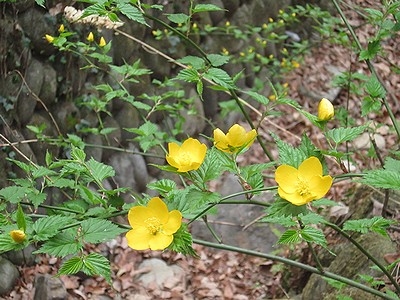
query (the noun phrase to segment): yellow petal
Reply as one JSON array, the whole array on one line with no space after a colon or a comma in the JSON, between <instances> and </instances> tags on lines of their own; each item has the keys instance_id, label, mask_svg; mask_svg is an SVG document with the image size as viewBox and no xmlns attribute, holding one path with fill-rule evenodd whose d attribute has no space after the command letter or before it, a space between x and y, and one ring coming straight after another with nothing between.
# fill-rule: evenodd
<instances>
[{"instance_id":1,"label":"yellow petal","mask_svg":"<svg viewBox=\"0 0 400 300\"><path fill-rule=\"evenodd\" d=\"M218 128L214 130L214 144L216 148L222 151L228 152L230 151L227 151L229 147L228 146L228 141L225 134Z\"/></svg>"},{"instance_id":2,"label":"yellow petal","mask_svg":"<svg viewBox=\"0 0 400 300\"><path fill-rule=\"evenodd\" d=\"M54 41L54 37L53 37L50 35L46 34L45 37L48 42L51 43Z\"/></svg>"},{"instance_id":3,"label":"yellow petal","mask_svg":"<svg viewBox=\"0 0 400 300\"><path fill-rule=\"evenodd\" d=\"M126 233L127 243L128 241L128 246L136 250L144 250L150 248L150 241L153 237L153 235L148 231L146 227L136 227Z\"/></svg>"},{"instance_id":4,"label":"yellow petal","mask_svg":"<svg viewBox=\"0 0 400 300\"><path fill-rule=\"evenodd\" d=\"M103 47L106 46L106 42L104 38L105 37L101 37L99 43L99 47Z\"/></svg>"},{"instance_id":5,"label":"yellow petal","mask_svg":"<svg viewBox=\"0 0 400 300\"><path fill-rule=\"evenodd\" d=\"M169 165L170 165L176 168L179 168L180 166L173 157L167 154L166 159Z\"/></svg>"},{"instance_id":6,"label":"yellow petal","mask_svg":"<svg viewBox=\"0 0 400 300\"><path fill-rule=\"evenodd\" d=\"M334 117L334 108L332 104L328 99L324 98L319 102L318 109L318 119L321 121L328 121Z\"/></svg>"},{"instance_id":7,"label":"yellow petal","mask_svg":"<svg viewBox=\"0 0 400 300\"><path fill-rule=\"evenodd\" d=\"M229 130L226 136L227 136L228 142L230 146L235 147L240 147L244 145L247 141L246 140L246 133L245 129L241 126L237 124L234 124Z\"/></svg>"},{"instance_id":8,"label":"yellow petal","mask_svg":"<svg viewBox=\"0 0 400 300\"><path fill-rule=\"evenodd\" d=\"M173 142L169 143L168 144L168 152L169 156L172 156L173 157L178 155L181 148L179 145Z\"/></svg>"},{"instance_id":9,"label":"yellow petal","mask_svg":"<svg viewBox=\"0 0 400 300\"><path fill-rule=\"evenodd\" d=\"M305 204L310 201L306 201L300 194L296 192L292 193L287 193L280 188L278 188L278 193L280 197L284 199L297 206L300 206Z\"/></svg>"},{"instance_id":10,"label":"yellow petal","mask_svg":"<svg viewBox=\"0 0 400 300\"><path fill-rule=\"evenodd\" d=\"M252 129L251 131L246 134L246 146L247 148L251 146L255 140L255 139L257 135L257 133L255 129Z\"/></svg>"},{"instance_id":11,"label":"yellow petal","mask_svg":"<svg viewBox=\"0 0 400 300\"><path fill-rule=\"evenodd\" d=\"M178 210L174 210L170 212L169 213L169 218L167 223L163 225L163 230L162 230L164 234L171 235L178 231L181 226L182 220L182 215Z\"/></svg>"},{"instance_id":12,"label":"yellow petal","mask_svg":"<svg viewBox=\"0 0 400 300\"><path fill-rule=\"evenodd\" d=\"M130 209L128 213L128 219L129 223L133 228L136 226L143 226L146 224L146 220L153 217L153 211L147 207L141 206L137 206L130 208Z\"/></svg>"},{"instance_id":13,"label":"yellow petal","mask_svg":"<svg viewBox=\"0 0 400 300\"><path fill-rule=\"evenodd\" d=\"M308 179L312 178L317 175L322 177L322 165L318 158L312 156L312 157L309 158L303 161L299 167L299 177L305 180L310 180Z\"/></svg>"},{"instance_id":14,"label":"yellow petal","mask_svg":"<svg viewBox=\"0 0 400 300\"><path fill-rule=\"evenodd\" d=\"M168 219L168 209L166 204L158 197L153 197L148 203L147 207L150 209L152 214L152 218L156 218L161 222L159 223L163 224L167 223Z\"/></svg>"},{"instance_id":15,"label":"yellow petal","mask_svg":"<svg viewBox=\"0 0 400 300\"><path fill-rule=\"evenodd\" d=\"M194 162L200 166L203 161L204 161L206 154L207 150L207 146L204 144L200 144L195 150L194 148L192 153L191 151L191 154L193 161Z\"/></svg>"},{"instance_id":16,"label":"yellow petal","mask_svg":"<svg viewBox=\"0 0 400 300\"><path fill-rule=\"evenodd\" d=\"M94 40L94 36L92 32L90 32L87 37L87 39L89 42L93 42Z\"/></svg>"},{"instance_id":17,"label":"yellow petal","mask_svg":"<svg viewBox=\"0 0 400 300\"><path fill-rule=\"evenodd\" d=\"M166 235L161 232L159 232L155 235L153 235L149 242L150 249L153 250L163 250L169 246L172 242L173 240L173 236L171 235Z\"/></svg>"},{"instance_id":18,"label":"yellow petal","mask_svg":"<svg viewBox=\"0 0 400 300\"><path fill-rule=\"evenodd\" d=\"M21 243L26 240L26 235L24 231L22 230L12 230L11 232L10 230L10 235L13 240L17 243Z\"/></svg>"},{"instance_id":19,"label":"yellow petal","mask_svg":"<svg viewBox=\"0 0 400 300\"><path fill-rule=\"evenodd\" d=\"M313 196L314 194L314 199L312 200L316 200L321 198L325 196L328 192L332 184L333 178L329 175L325 175L327 176L316 176L310 180L309 181L310 191L311 189Z\"/></svg>"},{"instance_id":20,"label":"yellow petal","mask_svg":"<svg viewBox=\"0 0 400 300\"><path fill-rule=\"evenodd\" d=\"M281 189L288 193L293 193L295 192L297 188L298 176L298 170L295 168L291 166L287 165L281 165L276 169L275 174L275 179Z\"/></svg>"}]
</instances>

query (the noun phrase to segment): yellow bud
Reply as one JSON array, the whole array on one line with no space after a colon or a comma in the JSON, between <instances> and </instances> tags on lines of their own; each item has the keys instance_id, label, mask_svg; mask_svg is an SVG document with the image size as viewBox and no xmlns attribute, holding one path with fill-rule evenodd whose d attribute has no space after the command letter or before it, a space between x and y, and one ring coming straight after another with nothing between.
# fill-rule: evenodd
<instances>
[{"instance_id":1,"label":"yellow bud","mask_svg":"<svg viewBox=\"0 0 400 300\"><path fill-rule=\"evenodd\" d=\"M275 101L276 100L276 96L275 95L272 95L268 96L268 99L272 101Z\"/></svg>"},{"instance_id":2,"label":"yellow bud","mask_svg":"<svg viewBox=\"0 0 400 300\"><path fill-rule=\"evenodd\" d=\"M62 23L59 27L58 31L61 33L65 31L65 28L63 24Z\"/></svg>"},{"instance_id":3,"label":"yellow bud","mask_svg":"<svg viewBox=\"0 0 400 300\"><path fill-rule=\"evenodd\" d=\"M287 88L289 84L286 82L282 85L284 88Z\"/></svg>"},{"instance_id":4,"label":"yellow bud","mask_svg":"<svg viewBox=\"0 0 400 300\"><path fill-rule=\"evenodd\" d=\"M45 37L46 40L50 43L52 43L54 41L54 37L53 37L50 35L46 34Z\"/></svg>"},{"instance_id":5,"label":"yellow bud","mask_svg":"<svg viewBox=\"0 0 400 300\"><path fill-rule=\"evenodd\" d=\"M279 24L284 24L284 20L279 20Z\"/></svg>"},{"instance_id":6,"label":"yellow bud","mask_svg":"<svg viewBox=\"0 0 400 300\"><path fill-rule=\"evenodd\" d=\"M279 14L283 14L285 12L283 10L279 10Z\"/></svg>"},{"instance_id":7,"label":"yellow bud","mask_svg":"<svg viewBox=\"0 0 400 300\"><path fill-rule=\"evenodd\" d=\"M157 36L158 34L156 30L153 30L152 32L153 36Z\"/></svg>"},{"instance_id":8,"label":"yellow bud","mask_svg":"<svg viewBox=\"0 0 400 300\"><path fill-rule=\"evenodd\" d=\"M241 57L245 56L245 53L243 52L238 53L241 55L239 56L243 56Z\"/></svg>"},{"instance_id":9,"label":"yellow bud","mask_svg":"<svg viewBox=\"0 0 400 300\"><path fill-rule=\"evenodd\" d=\"M263 43L262 44L265 46L267 43L267 41L265 40L261 42Z\"/></svg>"},{"instance_id":10,"label":"yellow bud","mask_svg":"<svg viewBox=\"0 0 400 300\"><path fill-rule=\"evenodd\" d=\"M292 13L291 15L292 17L296 17L296 13Z\"/></svg>"},{"instance_id":11,"label":"yellow bud","mask_svg":"<svg viewBox=\"0 0 400 300\"><path fill-rule=\"evenodd\" d=\"M197 29L198 27L197 23L193 23L192 27L193 29Z\"/></svg>"},{"instance_id":12,"label":"yellow bud","mask_svg":"<svg viewBox=\"0 0 400 300\"><path fill-rule=\"evenodd\" d=\"M104 37L101 37L99 42L99 46L102 47L104 47L106 45L106 41L105 41Z\"/></svg>"},{"instance_id":13,"label":"yellow bud","mask_svg":"<svg viewBox=\"0 0 400 300\"><path fill-rule=\"evenodd\" d=\"M10 235L15 242L18 243L22 243L26 238L26 234L21 230L12 230L11 232L10 230Z\"/></svg>"},{"instance_id":14,"label":"yellow bud","mask_svg":"<svg viewBox=\"0 0 400 300\"><path fill-rule=\"evenodd\" d=\"M332 104L328 99L324 98L319 102L318 109L318 119L321 121L328 121L334 117L334 108Z\"/></svg>"},{"instance_id":15,"label":"yellow bud","mask_svg":"<svg viewBox=\"0 0 400 300\"><path fill-rule=\"evenodd\" d=\"M273 53L272 55L271 53L269 56L269 59L273 59L274 57Z\"/></svg>"},{"instance_id":16,"label":"yellow bud","mask_svg":"<svg viewBox=\"0 0 400 300\"><path fill-rule=\"evenodd\" d=\"M225 26L228 27L232 24L228 21L226 21Z\"/></svg>"},{"instance_id":17,"label":"yellow bud","mask_svg":"<svg viewBox=\"0 0 400 300\"><path fill-rule=\"evenodd\" d=\"M94 40L94 36L92 32L90 32L87 37L87 39L89 42L93 42Z\"/></svg>"},{"instance_id":18,"label":"yellow bud","mask_svg":"<svg viewBox=\"0 0 400 300\"><path fill-rule=\"evenodd\" d=\"M270 23L274 22L273 18L270 18L268 19Z\"/></svg>"},{"instance_id":19,"label":"yellow bud","mask_svg":"<svg viewBox=\"0 0 400 300\"><path fill-rule=\"evenodd\" d=\"M256 56L257 58L261 58L262 57L261 54L257 53Z\"/></svg>"},{"instance_id":20,"label":"yellow bud","mask_svg":"<svg viewBox=\"0 0 400 300\"><path fill-rule=\"evenodd\" d=\"M267 29L268 27L268 26L265 22L262 26L263 29Z\"/></svg>"},{"instance_id":21,"label":"yellow bud","mask_svg":"<svg viewBox=\"0 0 400 300\"><path fill-rule=\"evenodd\" d=\"M295 68L299 68L300 66L300 64L296 61L292 60L292 62L291 62L293 67Z\"/></svg>"}]
</instances>

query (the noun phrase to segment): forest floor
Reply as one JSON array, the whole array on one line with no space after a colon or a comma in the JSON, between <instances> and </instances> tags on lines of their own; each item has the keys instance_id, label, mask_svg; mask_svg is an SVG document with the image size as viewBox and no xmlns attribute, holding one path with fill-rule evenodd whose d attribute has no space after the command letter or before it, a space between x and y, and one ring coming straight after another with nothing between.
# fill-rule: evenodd
<instances>
[{"instance_id":1,"label":"forest floor","mask_svg":"<svg viewBox=\"0 0 400 300\"><path fill-rule=\"evenodd\" d=\"M289 299L294 292L300 292L309 274L268 260L225 251L218 251L194 244L194 247L200 258L185 257L179 254L148 251L136 252L127 246L125 238L121 237L117 242L98 246L97 251L109 253L113 277L113 287L109 286L103 278L90 278L79 276L60 276L69 294L69 299L106 299L104 295L117 299L143 300L150 299L233 299L237 300L254 299ZM318 47L313 48L306 56L300 67L289 74L285 80L289 83L289 97L297 100L311 113L316 114L318 102L310 99L309 93L303 93L306 90L318 95L332 88L331 79L327 66L333 66L341 70L357 70L365 74L370 74L365 63L359 62L355 54L346 48L321 41ZM284 117L274 117L263 123L258 132L268 140L272 140L268 133L271 129L286 142L297 145L304 131L317 146L324 147L321 143L323 136L320 130L314 126L304 117L290 108L283 107ZM388 56L376 58L374 64L388 90L388 99L395 115L399 116L400 76L391 71L390 61L398 61L400 51L398 47L400 40L397 38L382 44ZM21 276L16 287L6 299L24 300L33 299L33 281L36 274L56 274L62 261L44 256L38 256L39 262L33 266L20 268ZM180 266L180 275L165 282L163 287L158 286L156 282L144 286L137 278L150 270L145 267L140 267L140 263L149 258L158 258L170 265ZM384 147L380 150L383 157L387 155L387 149L395 149L396 137L387 127L392 123L383 110L379 115L371 116L382 124L388 124L381 127L379 134L383 138ZM342 88L335 99L331 99L336 107L344 107L359 115L361 99ZM352 25L358 28L356 32L365 46L368 38L374 35L374 28L364 25L364 20L348 7L345 12ZM364 160L370 147L358 148L356 158L360 159L351 163L356 172L362 170L367 164L369 168L379 167L379 159ZM287 257L297 256L298 260L307 263L313 264L310 253L303 245L291 249L283 247L278 254ZM255 143L241 163L260 163L259 158L264 156L261 148ZM335 185L328 197L335 201L339 201L349 187L348 183ZM328 162L333 175L341 172L340 168L333 162ZM377 5L374 1L357 0L352 2L368 6ZM358 126L368 120L357 118ZM272 149L272 154L277 158L277 151ZM335 127L335 120L329 126Z\"/></svg>"}]
</instances>

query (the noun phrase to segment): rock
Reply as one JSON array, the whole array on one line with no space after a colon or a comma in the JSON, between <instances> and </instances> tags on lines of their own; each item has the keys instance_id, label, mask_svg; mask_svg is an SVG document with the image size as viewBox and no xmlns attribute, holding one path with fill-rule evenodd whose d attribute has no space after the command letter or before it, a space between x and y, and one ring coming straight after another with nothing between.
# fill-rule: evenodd
<instances>
[{"instance_id":1,"label":"rock","mask_svg":"<svg viewBox=\"0 0 400 300\"><path fill-rule=\"evenodd\" d=\"M121 138L121 129L118 123L113 117L109 116L107 116L103 121L104 128L114 128L116 129L105 136L107 137L102 139L104 140L103 144L106 145L114 147L118 147L120 146ZM106 150L106 148L103 152L103 160L106 160L116 151L112 150Z\"/></svg>"},{"instance_id":2,"label":"rock","mask_svg":"<svg viewBox=\"0 0 400 300\"><path fill-rule=\"evenodd\" d=\"M39 95L39 97L44 103L47 107L52 104L56 101L57 83L57 75L55 70L48 64L44 64L43 69L43 82L46 83L42 85Z\"/></svg>"},{"instance_id":3,"label":"rock","mask_svg":"<svg viewBox=\"0 0 400 300\"><path fill-rule=\"evenodd\" d=\"M210 17L212 21L213 26L217 26L217 24L223 20L225 15L225 11L223 10L219 11L215 11L209 12ZM213 0L212 3L213 4L223 9L224 9L224 4L222 0ZM208 24L210 23L206 23L202 22L202 24ZM210 1L202 1L206 3ZM233 2L235 1L231 1L229 2Z\"/></svg>"},{"instance_id":4,"label":"rock","mask_svg":"<svg viewBox=\"0 0 400 300\"><path fill-rule=\"evenodd\" d=\"M27 68L25 74L25 81L27 85L23 84L22 90L18 98L17 103L17 112L20 123L24 125L28 123L32 116L37 103L36 99L29 90L38 95L41 89L43 83L44 73L44 67L42 63L36 59L32 59L31 62ZM25 86L28 85L29 89Z\"/></svg>"},{"instance_id":5,"label":"rock","mask_svg":"<svg viewBox=\"0 0 400 300\"><path fill-rule=\"evenodd\" d=\"M182 126L183 134L185 137L190 136L195 136L202 132L206 125L206 119L204 114L203 103L197 93L194 89L190 89L188 94L188 98L193 98L193 102L189 108L181 110L181 115L185 118L185 122ZM189 110L193 110L193 109L197 112L189 114Z\"/></svg>"},{"instance_id":6,"label":"rock","mask_svg":"<svg viewBox=\"0 0 400 300\"><path fill-rule=\"evenodd\" d=\"M58 125L61 133L65 134L69 133L74 132L76 126L81 120L81 114L79 109L70 101L60 101L52 106L50 110ZM95 127L98 124L96 123ZM62 107L62 109L59 108Z\"/></svg>"},{"instance_id":7,"label":"rock","mask_svg":"<svg viewBox=\"0 0 400 300\"><path fill-rule=\"evenodd\" d=\"M15 284L15 282L19 277L19 273L16 267L8 260L0 256L0 295L5 295L10 292L13 288Z\"/></svg>"},{"instance_id":8,"label":"rock","mask_svg":"<svg viewBox=\"0 0 400 300\"><path fill-rule=\"evenodd\" d=\"M124 143L128 142L128 140L132 139L137 135L127 131L123 129L126 128L138 128L140 124L140 116L138 110L135 108L130 104L126 102L125 101L122 105L121 109L116 113L114 115L115 120L119 125L122 130L121 131L121 135L122 143Z\"/></svg>"},{"instance_id":9,"label":"rock","mask_svg":"<svg viewBox=\"0 0 400 300\"><path fill-rule=\"evenodd\" d=\"M114 168L116 173L115 180L117 184L121 187L127 187L131 189L136 192L142 192L146 190L146 186L148 182L148 176L146 163L144 159L141 155L119 152L114 152L111 156L109 160L109 164ZM131 143L127 149L137 151L139 150L132 145Z\"/></svg>"},{"instance_id":10,"label":"rock","mask_svg":"<svg viewBox=\"0 0 400 300\"><path fill-rule=\"evenodd\" d=\"M21 265L30 266L34 265L36 256L31 253L36 250L34 246L31 244L25 248L21 250L15 251L10 251L4 254L4 256L14 264L17 265Z\"/></svg>"},{"instance_id":11,"label":"rock","mask_svg":"<svg viewBox=\"0 0 400 300\"><path fill-rule=\"evenodd\" d=\"M165 261L157 258L152 258L144 260L139 266L139 269L149 269L149 272L143 274L137 279L142 283L145 288L155 283L161 289L165 287L171 288L179 284L184 284L185 280L184 281L185 274L183 269L176 265L167 265Z\"/></svg>"},{"instance_id":12,"label":"rock","mask_svg":"<svg viewBox=\"0 0 400 300\"><path fill-rule=\"evenodd\" d=\"M34 288L35 286L34 300L63 300L67 299L67 291L62 282L59 278L52 276L48 274L36 274L35 279Z\"/></svg>"},{"instance_id":13,"label":"rock","mask_svg":"<svg viewBox=\"0 0 400 300\"><path fill-rule=\"evenodd\" d=\"M90 134L84 138L84 143L94 145L92 146L86 146L85 148L85 152L87 156L87 159L90 159L92 157L97 161L101 162L102 160L103 149L101 147L103 144L103 140L101 136L99 135L94 134ZM95 145L99 145L99 147L94 146Z\"/></svg>"},{"instance_id":14,"label":"rock","mask_svg":"<svg viewBox=\"0 0 400 300\"><path fill-rule=\"evenodd\" d=\"M159 147L154 147L145 152L148 154L153 154L161 157L159 158L160 157L144 156L144 158L148 166L148 172L150 176L156 177L161 173L161 169L151 166L151 164L160 165L166 164L165 163L165 154L163 150Z\"/></svg>"},{"instance_id":15,"label":"rock","mask_svg":"<svg viewBox=\"0 0 400 300\"><path fill-rule=\"evenodd\" d=\"M355 148L358 150L367 150L371 148L370 134L366 132L361 135L355 139L353 143ZM386 147L386 143L385 139L382 135L378 134L373 134L372 136L375 141L376 145L379 149L385 149Z\"/></svg>"},{"instance_id":16,"label":"rock","mask_svg":"<svg viewBox=\"0 0 400 300\"><path fill-rule=\"evenodd\" d=\"M355 280L359 279L358 275L363 274L373 276L381 276L381 272L371 269L372 264L365 255L362 254L354 245L349 242L346 242L346 246L342 247L342 251L338 252L336 257L326 270L339 275ZM388 239L376 233L369 233L361 235L357 240L363 247L367 251L378 260L381 264L386 265L384 261L383 256L388 253L396 253L396 245ZM336 297L339 293L339 291L331 286L319 275L312 274L308 282L303 290L302 299L307 300L329 300L337 299ZM346 287L340 290L340 294L352 297L356 295L358 296L354 300L375 299L380 299L375 296L368 295L360 290L352 287Z\"/></svg>"},{"instance_id":17,"label":"rock","mask_svg":"<svg viewBox=\"0 0 400 300\"><path fill-rule=\"evenodd\" d=\"M225 225L210 223L218 235L224 243L248 249L260 251L264 253L268 253L272 251L274 245L278 239L271 229L271 225L267 223L256 223L246 228L245 226L255 220L263 214L264 208L260 206L242 204L238 205L219 205L217 215L208 215L208 220L213 221L223 222L230 225ZM236 192L243 191L237 179L234 175L230 174L224 178L219 192L224 196L232 194ZM192 223L191 231L194 237L211 241L215 241L203 221ZM265 193L261 195L261 201L268 201L272 199L272 194ZM232 200L239 199L245 200L244 196L232 198Z\"/></svg>"},{"instance_id":18,"label":"rock","mask_svg":"<svg viewBox=\"0 0 400 300\"><path fill-rule=\"evenodd\" d=\"M233 15L239 7L240 5L240 0L222 0L224 7L227 11L226 13L227 17L229 17Z\"/></svg>"}]
</instances>

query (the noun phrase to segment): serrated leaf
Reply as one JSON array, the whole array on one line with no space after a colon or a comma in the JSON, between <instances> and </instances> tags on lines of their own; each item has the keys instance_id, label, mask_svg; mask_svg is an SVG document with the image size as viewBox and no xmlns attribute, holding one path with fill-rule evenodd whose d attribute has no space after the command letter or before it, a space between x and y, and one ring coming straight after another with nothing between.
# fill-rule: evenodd
<instances>
[{"instance_id":1,"label":"serrated leaf","mask_svg":"<svg viewBox=\"0 0 400 300\"><path fill-rule=\"evenodd\" d=\"M217 67L219 67L229 62L230 58L229 56L217 54L208 54L207 57L209 61L210 61L212 66Z\"/></svg>"},{"instance_id":2,"label":"serrated leaf","mask_svg":"<svg viewBox=\"0 0 400 300\"><path fill-rule=\"evenodd\" d=\"M292 227L297 225L298 224L294 221L293 220L291 216L270 216L268 215L260 220L260 222L264 222L281 225L285 227Z\"/></svg>"},{"instance_id":3,"label":"serrated leaf","mask_svg":"<svg viewBox=\"0 0 400 300\"><path fill-rule=\"evenodd\" d=\"M71 155L72 159L76 160L80 162L84 162L86 157L86 156L85 152L81 149L77 147L73 146L71 150Z\"/></svg>"},{"instance_id":4,"label":"serrated leaf","mask_svg":"<svg viewBox=\"0 0 400 300\"><path fill-rule=\"evenodd\" d=\"M190 18L191 17L187 15L182 13L178 13L174 14L168 14L166 15L169 20L174 23L179 24L183 24L187 22Z\"/></svg>"},{"instance_id":5,"label":"serrated leaf","mask_svg":"<svg viewBox=\"0 0 400 300\"><path fill-rule=\"evenodd\" d=\"M285 231L277 242L277 244L285 244L294 243L298 243L302 240L298 231L293 229L288 229L290 230Z\"/></svg>"},{"instance_id":6,"label":"serrated leaf","mask_svg":"<svg viewBox=\"0 0 400 300\"><path fill-rule=\"evenodd\" d=\"M35 3L40 6L44 8L45 8L45 4L44 6L45 0L35 0Z\"/></svg>"},{"instance_id":7,"label":"serrated leaf","mask_svg":"<svg viewBox=\"0 0 400 300\"><path fill-rule=\"evenodd\" d=\"M278 148L279 158L279 163L289 165L293 167L298 168L301 163L306 159L308 158L307 154L301 149L297 149L287 143L283 141L276 135L272 133L271 134L272 136L275 140Z\"/></svg>"},{"instance_id":8,"label":"serrated leaf","mask_svg":"<svg viewBox=\"0 0 400 300\"><path fill-rule=\"evenodd\" d=\"M183 64L189 65L193 67L194 69L199 70L204 68L205 67L205 63L204 59L201 58L196 56L186 56L182 58L177 60L179 62Z\"/></svg>"},{"instance_id":9,"label":"serrated leaf","mask_svg":"<svg viewBox=\"0 0 400 300\"><path fill-rule=\"evenodd\" d=\"M40 204L41 204L46 200L47 196L47 194L39 191L37 190L33 190L27 194L27 197L34 206L36 208L38 208Z\"/></svg>"},{"instance_id":10,"label":"serrated leaf","mask_svg":"<svg viewBox=\"0 0 400 300\"><path fill-rule=\"evenodd\" d=\"M383 169L379 169L381 170L376 170L368 171L360 181L361 183L379 188L384 188L389 189L400 190L400 173L395 171L395 172Z\"/></svg>"},{"instance_id":11,"label":"serrated leaf","mask_svg":"<svg viewBox=\"0 0 400 300\"><path fill-rule=\"evenodd\" d=\"M172 180L167 179L163 179L152 183L147 184L147 188L158 191L161 194L166 194L170 192L176 188L176 182Z\"/></svg>"},{"instance_id":12,"label":"serrated leaf","mask_svg":"<svg viewBox=\"0 0 400 300\"><path fill-rule=\"evenodd\" d=\"M360 53L359 58L359 60L370 60L374 58L378 53L381 49L380 40L375 40L377 41L372 41L368 42L368 45L366 50L362 50Z\"/></svg>"},{"instance_id":13,"label":"serrated leaf","mask_svg":"<svg viewBox=\"0 0 400 300\"><path fill-rule=\"evenodd\" d=\"M34 167L31 165L29 165L20 161L8 158L7 159L7 160L12 162L27 173L28 173L32 170L34 170Z\"/></svg>"},{"instance_id":14,"label":"serrated leaf","mask_svg":"<svg viewBox=\"0 0 400 300\"><path fill-rule=\"evenodd\" d=\"M371 76L371 78L366 82L365 87L367 93L373 98L381 98L385 97L386 93L385 89L384 88L379 81L376 76Z\"/></svg>"},{"instance_id":15,"label":"serrated leaf","mask_svg":"<svg viewBox=\"0 0 400 300\"><path fill-rule=\"evenodd\" d=\"M13 250L16 250L24 248L24 244L23 243L19 244L15 242L14 241L11 236L7 233L0 235L0 254L3 253Z\"/></svg>"},{"instance_id":16,"label":"serrated leaf","mask_svg":"<svg viewBox=\"0 0 400 300\"><path fill-rule=\"evenodd\" d=\"M97 181L100 182L109 177L111 177L115 175L115 173L114 169L110 166L97 161L92 158L87 162L87 167L89 168L91 176Z\"/></svg>"},{"instance_id":17,"label":"serrated leaf","mask_svg":"<svg viewBox=\"0 0 400 300\"><path fill-rule=\"evenodd\" d=\"M361 108L362 114L363 117L372 112L378 112L381 108L382 105L380 101L369 96L368 96L363 99Z\"/></svg>"},{"instance_id":18,"label":"serrated leaf","mask_svg":"<svg viewBox=\"0 0 400 300\"><path fill-rule=\"evenodd\" d=\"M263 95L259 94L259 93L251 91L246 91L245 93L249 95L252 98L258 102L263 105L268 105L269 103L269 99Z\"/></svg>"},{"instance_id":19,"label":"serrated leaf","mask_svg":"<svg viewBox=\"0 0 400 300\"><path fill-rule=\"evenodd\" d=\"M273 202L269 208L267 208L267 210L268 214L272 217L289 216L297 216L301 214L305 215L308 211L307 207L305 205L299 206L294 205L288 201L283 199L277 196L277 200Z\"/></svg>"},{"instance_id":20,"label":"serrated leaf","mask_svg":"<svg viewBox=\"0 0 400 300\"><path fill-rule=\"evenodd\" d=\"M26 220L25 215L19 202L16 214L16 220L18 228L19 229L25 232L26 230Z\"/></svg>"},{"instance_id":21,"label":"serrated leaf","mask_svg":"<svg viewBox=\"0 0 400 300\"><path fill-rule=\"evenodd\" d=\"M218 11L225 10L213 4L196 4L196 5L192 11L194 13L210 11Z\"/></svg>"},{"instance_id":22,"label":"serrated leaf","mask_svg":"<svg viewBox=\"0 0 400 300\"><path fill-rule=\"evenodd\" d=\"M369 231L373 231L382 235L386 237L389 237L386 231L387 228L391 225L396 223L396 221L392 220L388 220L382 217L374 217L370 219L368 219L350 220L345 222L343 226L343 230L360 232L361 233L366 233Z\"/></svg>"},{"instance_id":23,"label":"serrated leaf","mask_svg":"<svg viewBox=\"0 0 400 300\"><path fill-rule=\"evenodd\" d=\"M174 238L173 241L168 248L169 249L176 252L181 253L185 255L190 255L195 257L199 257L195 251L192 246L192 237L189 231L188 232L188 227L186 223L182 223L182 224L178 231L174 234Z\"/></svg>"},{"instance_id":24,"label":"serrated leaf","mask_svg":"<svg viewBox=\"0 0 400 300\"><path fill-rule=\"evenodd\" d=\"M25 187L11 186L9 187L7 187L0 190L0 198L2 198L7 201L13 203L17 203L24 197L27 190Z\"/></svg>"},{"instance_id":25,"label":"serrated leaf","mask_svg":"<svg viewBox=\"0 0 400 300\"><path fill-rule=\"evenodd\" d=\"M298 216L301 221L303 225L316 224L321 224L326 222L326 221L321 215L314 213L311 212L304 215L300 215Z\"/></svg>"},{"instance_id":26,"label":"serrated leaf","mask_svg":"<svg viewBox=\"0 0 400 300\"><path fill-rule=\"evenodd\" d=\"M145 25L148 25L143 16L143 15L140 10L133 6L133 5L126 3L119 3L118 2L117 7L120 11L120 12L131 20L132 20Z\"/></svg>"},{"instance_id":27,"label":"serrated leaf","mask_svg":"<svg viewBox=\"0 0 400 300\"><path fill-rule=\"evenodd\" d=\"M226 89L234 89L236 88L234 83L232 79L227 72L221 69L217 68L209 68L207 72L203 74L204 78L206 78L214 82L222 87Z\"/></svg>"},{"instance_id":28,"label":"serrated leaf","mask_svg":"<svg viewBox=\"0 0 400 300\"><path fill-rule=\"evenodd\" d=\"M113 223L107 220L97 219L89 219L82 221L81 225L82 231L81 229L82 236L85 242L91 243L95 243L105 242L110 240L127 231L126 229L122 229Z\"/></svg>"},{"instance_id":29,"label":"serrated leaf","mask_svg":"<svg viewBox=\"0 0 400 300\"><path fill-rule=\"evenodd\" d=\"M313 207L326 206L339 206L339 204L334 201L324 198L320 198L322 199L312 201L311 204Z\"/></svg>"},{"instance_id":30,"label":"serrated leaf","mask_svg":"<svg viewBox=\"0 0 400 300\"><path fill-rule=\"evenodd\" d=\"M200 77L197 71L193 68L186 68L188 69L184 69L180 70L178 74L175 78L187 82L198 82L200 79Z\"/></svg>"},{"instance_id":31,"label":"serrated leaf","mask_svg":"<svg viewBox=\"0 0 400 300\"><path fill-rule=\"evenodd\" d=\"M305 226L301 231L300 234L301 236L305 241L315 243L324 247L327 247L327 242L325 236L321 230L309 226Z\"/></svg>"},{"instance_id":32,"label":"serrated leaf","mask_svg":"<svg viewBox=\"0 0 400 300\"><path fill-rule=\"evenodd\" d=\"M89 270L88 275L92 276L95 275L99 275L105 278L107 282L111 285L112 285L111 278L111 270L110 263L107 258L97 253L90 253L90 254L83 258L84 267L83 270L84 272Z\"/></svg>"},{"instance_id":33,"label":"serrated leaf","mask_svg":"<svg viewBox=\"0 0 400 300\"><path fill-rule=\"evenodd\" d=\"M74 219L70 217L58 215L53 215L55 216L50 216L43 218L38 219L35 223L32 224L32 228L34 232L33 237L34 241L44 241L58 234L59 230L65 226L72 223Z\"/></svg>"},{"instance_id":34,"label":"serrated leaf","mask_svg":"<svg viewBox=\"0 0 400 300\"><path fill-rule=\"evenodd\" d=\"M200 179L200 181L204 183L219 177L222 172L221 164L219 158L218 154L215 152L219 152L215 148L211 148L213 149L207 151L206 156L202 164L198 170L191 172Z\"/></svg>"},{"instance_id":35,"label":"serrated leaf","mask_svg":"<svg viewBox=\"0 0 400 300\"><path fill-rule=\"evenodd\" d=\"M63 263L59 270L57 274L58 276L63 275L70 275L75 274L82 270L83 266L83 261L81 257L73 257Z\"/></svg>"},{"instance_id":36,"label":"serrated leaf","mask_svg":"<svg viewBox=\"0 0 400 300\"><path fill-rule=\"evenodd\" d=\"M337 145L338 145L347 141L349 141L353 140L364 132L368 125L362 125L364 126L353 127L343 128L345 127L337 128L328 131L325 135L331 140Z\"/></svg>"},{"instance_id":37,"label":"serrated leaf","mask_svg":"<svg viewBox=\"0 0 400 300\"><path fill-rule=\"evenodd\" d=\"M399 172L400 174L400 160L397 160L390 157L387 157L385 160L384 166L385 170L393 172Z\"/></svg>"},{"instance_id":38,"label":"serrated leaf","mask_svg":"<svg viewBox=\"0 0 400 300\"><path fill-rule=\"evenodd\" d=\"M42 166L40 166L32 172L32 177L35 179L46 176L54 175L57 174L56 172L46 168Z\"/></svg>"},{"instance_id":39,"label":"serrated leaf","mask_svg":"<svg viewBox=\"0 0 400 300\"><path fill-rule=\"evenodd\" d=\"M34 252L34 254L42 253L46 253L53 256L60 257L64 257L68 255L75 254L82 249L83 246L76 238L72 233L74 231L64 231L58 234L50 239L42 245L39 249Z\"/></svg>"},{"instance_id":40,"label":"serrated leaf","mask_svg":"<svg viewBox=\"0 0 400 300\"><path fill-rule=\"evenodd\" d=\"M52 178L52 180L48 182L48 186L50 187L65 188L69 188L74 189L76 185L76 183L74 180L63 178Z\"/></svg>"}]
</instances>

